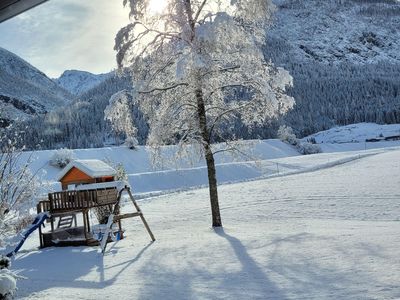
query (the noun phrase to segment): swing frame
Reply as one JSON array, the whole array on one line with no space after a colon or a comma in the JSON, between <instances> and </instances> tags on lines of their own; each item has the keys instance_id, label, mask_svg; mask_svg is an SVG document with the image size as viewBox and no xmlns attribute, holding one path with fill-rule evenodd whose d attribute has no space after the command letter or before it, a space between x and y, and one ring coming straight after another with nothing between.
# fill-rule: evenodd
<instances>
[{"instance_id":1,"label":"swing frame","mask_svg":"<svg viewBox=\"0 0 400 300\"><path fill-rule=\"evenodd\" d=\"M119 191L117 202L115 203L113 212L110 216L107 224L107 228L100 245L103 256L106 250L106 246L109 238L112 233L112 225L118 222L119 225L122 219L137 217L140 217L144 226L153 242L156 240L139 206L135 200L129 187L126 184L125 187ZM123 214L117 214L120 210L120 202L122 198L122 192L126 191L136 210L136 212Z\"/></svg>"},{"instance_id":2,"label":"swing frame","mask_svg":"<svg viewBox=\"0 0 400 300\"><path fill-rule=\"evenodd\" d=\"M39 227L40 248L52 246L80 246L84 245L91 246L97 246L101 243L94 238L90 231L89 212L91 208L106 206L113 206L112 215L112 224L118 224L121 240L123 237L123 233L120 220L139 216L153 241L156 240L139 207L132 194L130 187L126 185L122 189L118 190L116 186L113 187L82 190L65 191L48 194L48 200L40 201L37 206L37 213L48 212L50 215L51 232L44 232ZM55 219L65 216L73 216L75 221L78 213L82 213L83 221L83 227L77 227L75 222L75 227L65 229L55 228ZM119 214L120 208L120 203L123 192L127 192L137 212L123 214ZM102 244L111 241L109 238L109 232L107 235L103 235ZM64 240L59 240L60 235L69 237Z\"/></svg>"}]
</instances>

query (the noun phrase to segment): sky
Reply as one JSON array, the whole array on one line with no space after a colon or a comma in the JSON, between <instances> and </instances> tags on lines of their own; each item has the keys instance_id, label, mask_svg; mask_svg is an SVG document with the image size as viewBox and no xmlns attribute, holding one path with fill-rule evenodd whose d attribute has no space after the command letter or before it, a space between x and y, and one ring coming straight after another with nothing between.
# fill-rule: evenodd
<instances>
[{"instance_id":1,"label":"sky","mask_svg":"<svg viewBox=\"0 0 400 300\"><path fill-rule=\"evenodd\" d=\"M51 0L39 6L14 18L0 24L0 46L18 55L43 72L51 78L58 78L63 71L71 69L88 71L96 74L108 72L116 68L116 63L114 47L114 38L119 29L129 23L129 10L123 7L122 0Z\"/></svg>"}]
</instances>

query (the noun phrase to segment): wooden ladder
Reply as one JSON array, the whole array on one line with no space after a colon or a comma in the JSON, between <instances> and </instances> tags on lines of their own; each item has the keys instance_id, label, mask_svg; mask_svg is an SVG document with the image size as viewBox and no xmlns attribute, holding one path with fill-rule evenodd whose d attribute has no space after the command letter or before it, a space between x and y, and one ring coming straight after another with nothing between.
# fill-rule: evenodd
<instances>
[{"instance_id":1,"label":"wooden ladder","mask_svg":"<svg viewBox=\"0 0 400 300\"><path fill-rule=\"evenodd\" d=\"M136 217L140 217L144 225L152 240L155 241L155 238L148 224L145 219L143 214L140 208L136 202L133 196L129 187L125 186L121 191L120 189L118 196L116 204L115 203L113 211L110 215L108 219L106 230L103 236L100 244L103 256L106 249L107 241L109 236L112 231L112 227L114 223L118 222L122 219ZM134 213L118 214L121 197L125 190L128 194L136 210Z\"/></svg>"},{"instance_id":2,"label":"wooden ladder","mask_svg":"<svg viewBox=\"0 0 400 300\"><path fill-rule=\"evenodd\" d=\"M74 221L75 223L75 227L77 222L76 219L76 215L74 214L70 214L72 215L68 215L60 216L59 221L57 227L58 228L71 228Z\"/></svg>"}]
</instances>

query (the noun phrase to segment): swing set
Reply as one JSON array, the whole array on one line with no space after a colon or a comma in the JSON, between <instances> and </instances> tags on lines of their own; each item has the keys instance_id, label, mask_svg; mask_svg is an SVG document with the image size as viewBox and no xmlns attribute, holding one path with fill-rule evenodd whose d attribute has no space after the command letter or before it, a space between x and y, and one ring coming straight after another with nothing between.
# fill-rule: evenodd
<instances>
[{"instance_id":1,"label":"swing set","mask_svg":"<svg viewBox=\"0 0 400 300\"><path fill-rule=\"evenodd\" d=\"M77 190L67 190L48 194L48 200L40 201L37 206L37 213L48 213L51 230L45 233L40 226L39 229L40 247L61 246L80 246L84 245L91 246L101 246L103 255L107 244L117 237L117 239L124 239L123 232L121 225L121 220L129 218L140 217L152 241L156 240L139 206L133 196L130 187L126 185L119 189L121 182L115 181L104 183L83 185ZM108 210L112 212L109 216L105 231L100 241L96 239L90 227L89 211L94 208L108 206ZM127 193L136 211L131 213L120 214L120 206L123 193ZM82 221L83 225L78 226L77 218L78 214L82 216ZM116 225L119 228L115 229Z\"/></svg>"}]
</instances>

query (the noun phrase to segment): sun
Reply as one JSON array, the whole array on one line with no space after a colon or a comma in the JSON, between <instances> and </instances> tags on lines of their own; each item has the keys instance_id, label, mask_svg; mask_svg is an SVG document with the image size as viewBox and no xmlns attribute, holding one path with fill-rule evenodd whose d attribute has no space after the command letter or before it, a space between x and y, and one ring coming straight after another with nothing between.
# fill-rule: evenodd
<instances>
[{"instance_id":1,"label":"sun","mask_svg":"<svg viewBox=\"0 0 400 300\"><path fill-rule=\"evenodd\" d=\"M167 4L168 0L149 0L149 4L148 9L151 14L156 15L160 14L164 11L167 6Z\"/></svg>"}]
</instances>

